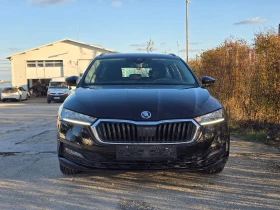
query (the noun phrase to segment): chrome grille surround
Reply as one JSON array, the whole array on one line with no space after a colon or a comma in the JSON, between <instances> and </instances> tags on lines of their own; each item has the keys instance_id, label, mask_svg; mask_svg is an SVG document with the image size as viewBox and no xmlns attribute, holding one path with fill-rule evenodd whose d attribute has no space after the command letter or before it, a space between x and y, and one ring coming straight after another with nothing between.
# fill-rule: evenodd
<instances>
[{"instance_id":1,"label":"chrome grille surround","mask_svg":"<svg viewBox=\"0 0 280 210\"><path fill-rule=\"evenodd\" d=\"M132 145L160 145L164 144L168 145L175 144L190 144L195 142L198 137L199 133L200 126L195 120L191 119L185 119L165 120L148 122L144 121L133 121L129 120L109 119L99 119L90 127L93 133L95 138L98 142L102 144L119 145L123 144ZM171 132L172 127L167 124L174 124L178 123L177 130L185 123L192 123L193 128L191 138L187 139L181 139L177 141L165 139L161 139L159 140L153 139L154 133L159 134L159 129L164 129L170 139L174 138L175 134ZM109 133L104 130L103 135L107 133L112 136L109 137L115 140L103 140L102 137L98 131L101 129L106 129L111 131ZM117 139L117 135L122 136L121 132L127 129L128 133L127 131L126 141L121 141ZM108 123L117 125L109 127ZM104 125L101 124L101 128L98 128L101 122L106 124ZM169 129L166 132L166 127ZM183 136L183 129L181 133ZM175 126L173 126L173 129L175 129ZM158 139L159 138L157 134Z\"/></svg>"}]
</instances>

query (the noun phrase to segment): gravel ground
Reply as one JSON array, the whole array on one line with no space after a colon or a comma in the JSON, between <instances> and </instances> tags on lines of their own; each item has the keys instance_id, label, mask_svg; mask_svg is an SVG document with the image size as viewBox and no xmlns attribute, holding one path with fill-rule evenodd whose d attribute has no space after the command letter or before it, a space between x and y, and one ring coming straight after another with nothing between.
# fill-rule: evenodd
<instances>
[{"instance_id":1,"label":"gravel ground","mask_svg":"<svg viewBox=\"0 0 280 210\"><path fill-rule=\"evenodd\" d=\"M206 175L195 173L188 173L181 171L119 171L101 170L88 174L81 174L70 177L65 176L60 173L56 152L56 117L59 103L46 104L45 100L32 99L27 102L0 103L0 209L64 209L114 209L118 210L173 209L280 209L280 151L266 145L233 139L231 143L231 153L230 158L223 172L218 175Z\"/></svg>"}]
</instances>

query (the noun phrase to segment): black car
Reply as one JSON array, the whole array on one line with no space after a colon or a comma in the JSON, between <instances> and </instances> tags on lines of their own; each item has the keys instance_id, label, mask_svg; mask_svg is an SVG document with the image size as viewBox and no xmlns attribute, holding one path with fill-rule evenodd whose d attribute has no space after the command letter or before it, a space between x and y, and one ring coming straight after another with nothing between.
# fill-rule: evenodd
<instances>
[{"instance_id":1,"label":"black car","mask_svg":"<svg viewBox=\"0 0 280 210\"><path fill-rule=\"evenodd\" d=\"M215 80L207 76L202 77L200 82L186 63L180 58L175 55L153 54L118 54L99 55L92 61L77 84L78 77L74 76L65 79L69 86L77 86L75 92L69 96L59 108L57 124L58 132L58 155L61 172L65 174L74 174L78 172L99 169L182 169L212 173L218 173L222 171L228 159L230 141L228 124L224 108L217 100L210 95L206 87L214 84Z\"/></svg>"}]
</instances>

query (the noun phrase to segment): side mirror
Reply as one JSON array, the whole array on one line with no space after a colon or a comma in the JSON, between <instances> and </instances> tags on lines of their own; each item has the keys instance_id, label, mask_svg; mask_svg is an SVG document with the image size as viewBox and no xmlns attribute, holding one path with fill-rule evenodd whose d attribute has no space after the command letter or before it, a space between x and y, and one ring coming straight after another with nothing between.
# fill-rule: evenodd
<instances>
[{"instance_id":1,"label":"side mirror","mask_svg":"<svg viewBox=\"0 0 280 210\"><path fill-rule=\"evenodd\" d=\"M82 77L78 77L77 82L76 80L77 85L80 81Z\"/></svg>"},{"instance_id":2,"label":"side mirror","mask_svg":"<svg viewBox=\"0 0 280 210\"><path fill-rule=\"evenodd\" d=\"M69 86L69 88L67 89L71 90L73 88Z\"/></svg>"},{"instance_id":3,"label":"side mirror","mask_svg":"<svg viewBox=\"0 0 280 210\"><path fill-rule=\"evenodd\" d=\"M202 78L201 76L202 86L205 87L209 87L214 85L215 81L215 79L211 77L207 76L203 76Z\"/></svg>"},{"instance_id":4,"label":"side mirror","mask_svg":"<svg viewBox=\"0 0 280 210\"><path fill-rule=\"evenodd\" d=\"M76 82L77 82L78 77L76 76L69 76L71 77L67 77L65 80L68 86L77 86Z\"/></svg>"}]
</instances>

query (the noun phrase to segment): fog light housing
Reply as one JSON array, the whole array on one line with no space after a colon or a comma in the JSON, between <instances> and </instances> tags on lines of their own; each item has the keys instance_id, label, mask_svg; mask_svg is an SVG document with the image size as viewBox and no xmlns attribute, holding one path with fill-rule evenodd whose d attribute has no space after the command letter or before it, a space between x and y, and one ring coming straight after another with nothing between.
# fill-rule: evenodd
<instances>
[{"instance_id":1,"label":"fog light housing","mask_svg":"<svg viewBox=\"0 0 280 210\"><path fill-rule=\"evenodd\" d=\"M207 158L213 158L214 157L222 154L223 150L221 147L220 149L216 149L210 152L207 156Z\"/></svg>"},{"instance_id":2,"label":"fog light housing","mask_svg":"<svg viewBox=\"0 0 280 210\"><path fill-rule=\"evenodd\" d=\"M70 155L75 156L80 158L84 158L83 155L73 150L66 147L64 150L64 151Z\"/></svg>"},{"instance_id":3,"label":"fog light housing","mask_svg":"<svg viewBox=\"0 0 280 210\"><path fill-rule=\"evenodd\" d=\"M83 138L82 141L83 145L90 146L92 146L93 145L93 141L91 139L87 139Z\"/></svg>"}]
</instances>

